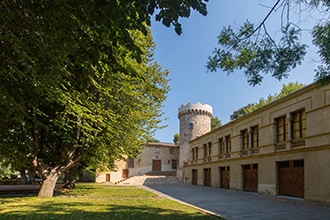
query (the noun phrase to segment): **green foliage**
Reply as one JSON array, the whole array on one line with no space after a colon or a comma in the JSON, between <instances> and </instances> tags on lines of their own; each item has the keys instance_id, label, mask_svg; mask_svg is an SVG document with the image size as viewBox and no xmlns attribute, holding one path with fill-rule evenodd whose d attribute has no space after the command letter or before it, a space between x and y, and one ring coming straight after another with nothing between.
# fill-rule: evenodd
<instances>
[{"instance_id":1,"label":"green foliage","mask_svg":"<svg viewBox=\"0 0 330 220\"><path fill-rule=\"evenodd\" d=\"M282 31L283 36L277 45L268 35L260 39L259 41L253 25L248 20L240 29L236 34L230 26L223 29L218 37L218 43L223 47L220 49L215 49L207 64L207 68L212 72L221 69L229 73L233 72L236 70L243 69L250 85L256 85L261 83L263 78L262 73L267 74L271 73L273 77L279 80L288 76L287 72L295 68L297 64L301 64L301 61L306 52L306 45L300 45L298 39L299 31L288 26L284 27Z\"/></svg>"},{"instance_id":2,"label":"green foliage","mask_svg":"<svg viewBox=\"0 0 330 220\"><path fill-rule=\"evenodd\" d=\"M159 140L154 138L151 138L146 141L148 142L152 142L157 143L161 142Z\"/></svg>"},{"instance_id":3,"label":"green foliage","mask_svg":"<svg viewBox=\"0 0 330 220\"><path fill-rule=\"evenodd\" d=\"M141 139L149 137L152 133L152 129L157 128L158 118L161 114L159 109L168 92L167 79L168 71L161 71L161 67L156 63L152 61L152 51L154 46L150 34L146 36L138 32L132 32L132 36L135 38L144 54L139 61L134 61L128 54L123 60L123 67L132 69L138 74L128 75L122 72L114 72L109 63L98 61L103 72L98 72L98 68L93 67L85 73L81 67L78 73L75 68L66 72L70 73L54 91L24 91L23 98L29 101L28 94L35 99L35 103L30 102L26 105L20 105L23 111L19 113L20 109L12 109L12 103L4 107L10 111L17 110L15 117L3 120L3 122L12 122L12 127L4 127L3 140L3 146L9 146L19 150L31 150L26 152L32 158L34 149L38 151L38 155L36 155L43 164L47 164L53 167L65 164L67 160L79 161L84 154L98 158L97 161L103 160L112 161L123 154L132 155L137 153L135 149L139 148ZM42 86L52 88L53 78L49 76L49 81L45 79L38 82ZM16 89L23 89L27 82L23 85L17 82ZM37 92L41 93L46 100L38 99ZM18 123L22 123L22 129L15 127ZM27 146L32 146L32 148L23 148L25 141ZM23 139L13 137L13 132ZM22 130L27 131L25 136ZM86 64L74 64L77 66ZM53 92L58 94L48 94ZM13 71L12 75L17 74Z\"/></svg>"},{"instance_id":4,"label":"green foliage","mask_svg":"<svg viewBox=\"0 0 330 220\"><path fill-rule=\"evenodd\" d=\"M139 151L141 142L149 139L157 128L162 114L160 109L168 91L168 70L163 71L160 65L153 60L154 43L146 23L150 23L150 18L156 9L156 19L167 25L174 25L176 32L181 33L179 18L189 16L191 8L198 11L202 14L206 14L206 1L198 0L184 2L171 0L171 4L163 1L103 1L99 2L89 1L13 1L5 0L0 3L0 108L0 113L5 116L0 119L0 154L17 164L18 169L32 164L44 178L53 173L62 173L81 162L94 167L100 164L111 167L114 161L124 155L134 158Z\"/></svg>"},{"instance_id":5,"label":"green foliage","mask_svg":"<svg viewBox=\"0 0 330 220\"><path fill-rule=\"evenodd\" d=\"M249 84L254 86L262 82L264 75L269 74L273 77L279 80L288 77L288 73L303 61L306 51L307 46L300 43L300 36L301 32L297 24L293 24L288 18L282 25L281 32L281 36L278 40L273 38L268 32L265 23L270 14L282 7L286 10L290 11L289 5L294 4L306 4L314 8L321 7L325 8L324 14L328 12L330 4L328 0L308 1L296 1L288 0L284 3L278 0L263 21L256 27L247 20L236 32L231 26L223 28L218 38L219 47L213 51L213 55L209 57L207 64L207 69L213 73L219 69L231 73L237 70L243 69ZM314 44L319 47L319 53L324 65L319 67L315 78L320 81L329 81L329 38L329 23L327 20L326 23L315 26L313 33L314 40ZM291 17L287 14L287 18Z\"/></svg>"},{"instance_id":6,"label":"green foliage","mask_svg":"<svg viewBox=\"0 0 330 220\"><path fill-rule=\"evenodd\" d=\"M330 82L330 22L325 23L327 24L314 26L313 35L314 38L313 43L319 47L319 51L318 52L321 58L323 65L320 65L316 71L316 79L323 84L329 84ZM330 1L328 3L330 6Z\"/></svg>"},{"instance_id":7,"label":"green foliage","mask_svg":"<svg viewBox=\"0 0 330 220\"><path fill-rule=\"evenodd\" d=\"M180 135L177 133L175 133L173 139L173 143L179 143L180 141Z\"/></svg>"},{"instance_id":8,"label":"green foliage","mask_svg":"<svg viewBox=\"0 0 330 220\"><path fill-rule=\"evenodd\" d=\"M156 19L167 26L173 25L178 34L182 33L179 17L189 17L191 8L206 15L206 1L201 0L187 1L127 1L67 1L61 0L49 1L14 1L6 0L0 2L0 82L0 113L7 116L0 119L0 154L15 164L15 170L31 166L38 170L45 182L50 175L57 176L80 163L82 167L91 166L97 168L97 164L111 168L115 160L125 155L133 158L139 151L141 142L149 139L157 128L162 114L160 109L168 91L168 70L163 71L160 65L153 60L154 45L148 26L151 16L156 11ZM53 194L45 192L45 197Z\"/></svg>"},{"instance_id":9,"label":"green foliage","mask_svg":"<svg viewBox=\"0 0 330 220\"><path fill-rule=\"evenodd\" d=\"M213 130L221 126L221 120L217 117L212 117L211 120L211 130Z\"/></svg>"},{"instance_id":10,"label":"green foliage","mask_svg":"<svg viewBox=\"0 0 330 220\"><path fill-rule=\"evenodd\" d=\"M1 159L3 160L0 160L0 179L7 178L8 178L14 174L14 170L12 168L10 162L9 165L5 159Z\"/></svg>"},{"instance_id":11,"label":"green foliage","mask_svg":"<svg viewBox=\"0 0 330 220\"><path fill-rule=\"evenodd\" d=\"M231 120L233 120L243 116L256 110L270 103L275 101L292 93L304 87L304 84L302 84L297 82L293 83L291 82L286 85L284 84L283 83L282 88L279 94L275 94L273 95L269 94L267 98L260 98L258 102L252 103L249 104L233 112L233 113L230 117Z\"/></svg>"},{"instance_id":12,"label":"green foliage","mask_svg":"<svg viewBox=\"0 0 330 220\"><path fill-rule=\"evenodd\" d=\"M192 9L197 10L200 14L205 15L207 14L206 5L207 0L180 1L176 0L172 1L167 1L150 0L146 1L147 9L149 14L154 14L155 9L160 11L155 15L156 21L160 21L167 27L173 25L177 34L182 34L182 29L181 25L178 20L179 17L188 18L190 15ZM150 16L149 19L150 21Z\"/></svg>"}]
</instances>

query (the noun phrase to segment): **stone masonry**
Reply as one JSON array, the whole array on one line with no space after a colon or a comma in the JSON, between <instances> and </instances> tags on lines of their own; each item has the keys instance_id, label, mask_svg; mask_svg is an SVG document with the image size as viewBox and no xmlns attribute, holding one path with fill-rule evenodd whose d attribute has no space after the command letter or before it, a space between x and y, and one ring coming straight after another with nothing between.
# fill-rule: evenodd
<instances>
[{"instance_id":1,"label":"stone masonry","mask_svg":"<svg viewBox=\"0 0 330 220\"><path fill-rule=\"evenodd\" d=\"M180 181L184 181L183 168L184 164L188 161L189 155L189 142L194 139L210 131L211 129L212 107L209 105L198 102L195 104L189 103L186 105L181 105L178 110L178 117L180 121L180 142L179 157L179 161L177 169L177 177Z\"/></svg>"}]
</instances>

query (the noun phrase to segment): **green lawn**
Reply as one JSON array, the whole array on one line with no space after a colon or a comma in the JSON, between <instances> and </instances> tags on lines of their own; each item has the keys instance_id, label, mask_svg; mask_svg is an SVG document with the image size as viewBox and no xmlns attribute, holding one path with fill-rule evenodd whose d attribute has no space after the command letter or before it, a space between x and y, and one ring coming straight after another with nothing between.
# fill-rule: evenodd
<instances>
[{"instance_id":1,"label":"green lawn","mask_svg":"<svg viewBox=\"0 0 330 220\"><path fill-rule=\"evenodd\" d=\"M0 196L0 219L22 219L26 220L47 219L86 219L90 220L109 219L113 220L117 219L128 220L144 219L149 220L178 219L182 220L189 219L220 219L197 210L165 198L162 198L150 192L139 188L127 186L112 186L96 184L78 184L75 190L69 190L64 193L58 194L49 199L40 199L33 196L16 197L10 196Z\"/></svg>"}]
</instances>

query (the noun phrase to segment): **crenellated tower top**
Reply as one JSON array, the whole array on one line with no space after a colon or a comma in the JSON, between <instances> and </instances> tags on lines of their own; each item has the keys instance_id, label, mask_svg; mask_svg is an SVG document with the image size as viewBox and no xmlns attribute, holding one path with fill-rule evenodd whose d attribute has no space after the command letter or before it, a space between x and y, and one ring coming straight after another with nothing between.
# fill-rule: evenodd
<instances>
[{"instance_id":1,"label":"crenellated tower top","mask_svg":"<svg viewBox=\"0 0 330 220\"><path fill-rule=\"evenodd\" d=\"M186 114L206 115L210 117L211 119L212 115L212 108L210 105L206 104L202 104L199 102L195 103L197 104L189 103L185 105L181 105L178 110L178 117L180 120L181 116L182 116Z\"/></svg>"}]
</instances>

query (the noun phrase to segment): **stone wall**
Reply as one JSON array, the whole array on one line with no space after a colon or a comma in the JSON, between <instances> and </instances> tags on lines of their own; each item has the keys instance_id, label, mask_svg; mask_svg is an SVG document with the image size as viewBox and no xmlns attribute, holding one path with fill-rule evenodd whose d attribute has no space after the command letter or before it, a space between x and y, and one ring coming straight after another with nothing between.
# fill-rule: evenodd
<instances>
[{"instance_id":1,"label":"stone wall","mask_svg":"<svg viewBox=\"0 0 330 220\"><path fill-rule=\"evenodd\" d=\"M108 182L115 183L123 179L123 174L124 170L126 170L128 177L139 176L149 172L153 171L153 163L155 160L160 161L159 167L161 172L168 171L176 171L176 166L178 162L179 154L179 148L177 144L167 143L149 143L144 144L143 148L140 154L136 158L132 159L133 163L129 166L128 160L124 160L116 161L116 169L111 171L106 172L98 173L96 178L96 182ZM107 175L110 176L107 181Z\"/></svg>"}]
</instances>

